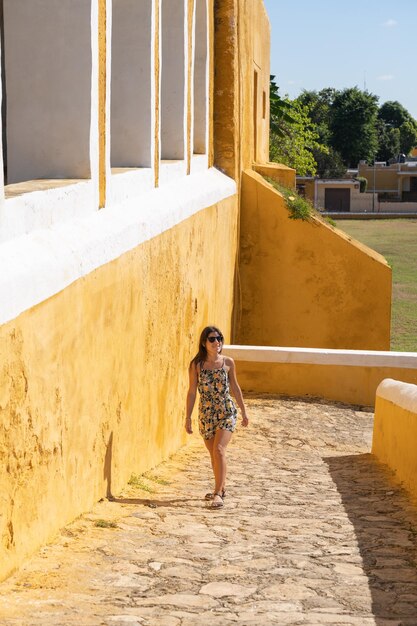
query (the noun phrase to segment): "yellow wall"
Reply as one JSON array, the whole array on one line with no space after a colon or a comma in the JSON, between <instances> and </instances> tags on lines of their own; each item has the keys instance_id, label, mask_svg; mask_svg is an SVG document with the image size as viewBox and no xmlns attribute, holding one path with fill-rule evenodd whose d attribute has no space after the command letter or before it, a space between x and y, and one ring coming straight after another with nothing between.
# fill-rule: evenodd
<instances>
[{"instance_id":1,"label":"yellow wall","mask_svg":"<svg viewBox=\"0 0 417 626\"><path fill-rule=\"evenodd\" d=\"M214 80L214 163L221 170L236 180L240 178L241 170L251 166L255 157L255 139L254 120L257 119L257 161L269 161L269 90L270 68L270 25L262 0L223 0L215 5L215 48L214 63L215 67ZM258 96L256 100L256 117L254 103L254 77L255 69L258 73ZM263 91L266 95L265 119L263 115Z\"/></svg>"},{"instance_id":2,"label":"yellow wall","mask_svg":"<svg viewBox=\"0 0 417 626\"><path fill-rule=\"evenodd\" d=\"M367 192L375 190L382 192L385 190L394 192L398 191L398 166L390 167L378 167L374 168L365 164L360 164L359 167L358 175L366 178L368 182L367 188ZM375 186L373 185L375 180Z\"/></svg>"},{"instance_id":3,"label":"yellow wall","mask_svg":"<svg viewBox=\"0 0 417 626\"><path fill-rule=\"evenodd\" d=\"M273 163L266 162L268 163L254 165L253 170L259 174L264 177L268 177L280 184L287 187L295 188L296 174L295 169L290 168L282 164Z\"/></svg>"},{"instance_id":4,"label":"yellow wall","mask_svg":"<svg viewBox=\"0 0 417 626\"><path fill-rule=\"evenodd\" d=\"M188 362L197 348L199 331L208 323L217 323L229 338L230 333L236 236L237 196L202 211L170 230L77 281L60 293L0 327L0 358L2 365L0 392L0 454L3 462L0 477L0 578L5 577L25 556L50 538L58 529L111 491L117 493L131 475L153 467L185 442L183 426ZM215 234L216 245L207 245L207 233Z\"/></svg>"},{"instance_id":5,"label":"yellow wall","mask_svg":"<svg viewBox=\"0 0 417 626\"><path fill-rule=\"evenodd\" d=\"M240 344L383 350L389 349L390 338L391 271L383 257L315 218L311 223L289 219L282 196L256 172L245 171L242 176L241 204L240 277L241 295L234 342Z\"/></svg>"},{"instance_id":6,"label":"yellow wall","mask_svg":"<svg viewBox=\"0 0 417 626\"><path fill-rule=\"evenodd\" d=\"M330 400L367 406L373 406L375 402L375 396L376 390L381 381L388 377L394 377L410 383L417 384L417 369L405 368L367 366L331 365L296 363L278 363L256 362L237 360L236 363L239 380L242 390L247 392L266 393L299 397L318 397ZM233 356L233 350L229 353Z\"/></svg>"},{"instance_id":7,"label":"yellow wall","mask_svg":"<svg viewBox=\"0 0 417 626\"><path fill-rule=\"evenodd\" d=\"M406 400L405 406L401 406L401 402L383 397L381 389L388 383L393 381L384 381L377 392L376 400L372 452L380 462L387 465L394 471L396 479L401 482L403 486L416 501L417 499L417 455L416 451L417 431L417 388L415 384L411 385L399 384L402 401Z\"/></svg>"}]
</instances>

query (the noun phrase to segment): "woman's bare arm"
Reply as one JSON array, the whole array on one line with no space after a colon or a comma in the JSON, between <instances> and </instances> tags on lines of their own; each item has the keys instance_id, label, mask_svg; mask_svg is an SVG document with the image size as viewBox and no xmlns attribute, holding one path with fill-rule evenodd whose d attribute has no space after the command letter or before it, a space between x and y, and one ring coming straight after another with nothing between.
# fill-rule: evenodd
<instances>
[{"instance_id":1,"label":"woman's bare arm","mask_svg":"<svg viewBox=\"0 0 417 626\"><path fill-rule=\"evenodd\" d=\"M192 434L192 426L191 417L195 402L197 390L197 369L195 363L191 363L189 370L189 388L187 393L186 408L186 412L185 429L188 434Z\"/></svg>"}]
</instances>

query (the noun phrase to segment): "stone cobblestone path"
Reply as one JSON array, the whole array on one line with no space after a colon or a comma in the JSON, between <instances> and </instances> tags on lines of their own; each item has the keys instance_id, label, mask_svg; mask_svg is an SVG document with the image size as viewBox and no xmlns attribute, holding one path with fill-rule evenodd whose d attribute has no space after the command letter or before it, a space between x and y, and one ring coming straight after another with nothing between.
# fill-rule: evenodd
<instances>
[{"instance_id":1,"label":"stone cobblestone path","mask_svg":"<svg viewBox=\"0 0 417 626\"><path fill-rule=\"evenodd\" d=\"M198 434L192 437L187 447L115 497L115 501L98 503L93 510L66 527L53 543L43 548L14 575L0 586L0 626L195 626L257 625L262 624L295 625L417 626L417 514L401 488L395 485L389 472L375 462L370 453L373 414L358 407L268 396L247 398L251 424L249 430L240 429L229 448L230 479L224 510L210 511L202 496L210 489L208 456Z\"/></svg>"}]
</instances>

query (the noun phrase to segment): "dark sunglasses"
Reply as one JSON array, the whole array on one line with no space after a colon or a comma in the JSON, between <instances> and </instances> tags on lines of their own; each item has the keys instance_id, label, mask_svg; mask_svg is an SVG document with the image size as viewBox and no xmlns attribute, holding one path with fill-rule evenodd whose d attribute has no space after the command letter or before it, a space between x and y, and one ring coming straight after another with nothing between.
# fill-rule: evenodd
<instances>
[{"instance_id":1,"label":"dark sunglasses","mask_svg":"<svg viewBox=\"0 0 417 626\"><path fill-rule=\"evenodd\" d=\"M210 343L214 343L215 341L219 341L217 342L222 343L223 341L223 336L211 336L207 338Z\"/></svg>"}]
</instances>

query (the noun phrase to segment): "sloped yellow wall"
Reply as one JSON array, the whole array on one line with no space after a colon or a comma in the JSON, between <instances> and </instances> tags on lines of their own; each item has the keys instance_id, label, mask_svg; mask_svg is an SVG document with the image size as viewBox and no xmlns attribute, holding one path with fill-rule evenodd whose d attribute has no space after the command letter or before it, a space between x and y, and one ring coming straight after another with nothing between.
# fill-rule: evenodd
<instances>
[{"instance_id":1,"label":"sloped yellow wall","mask_svg":"<svg viewBox=\"0 0 417 626\"><path fill-rule=\"evenodd\" d=\"M290 219L281 195L257 173L246 170L242 175L241 205L240 272L241 299L234 340L236 344L329 348L389 350L390 333L391 271L383 257L315 218L311 223Z\"/></svg>"},{"instance_id":2,"label":"sloped yellow wall","mask_svg":"<svg viewBox=\"0 0 417 626\"><path fill-rule=\"evenodd\" d=\"M119 490L133 473L140 473L154 466L185 442L183 425L189 361L196 351L200 330L208 323L217 323L230 338L234 264L236 246L237 198L232 197L198 213L184 222L79 280L60 293L0 327L0 361L2 365L0 381L0 455L3 461L0 476L0 578L4 577L38 546L45 542L63 525L90 507L97 500Z\"/></svg>"}]
</instances>

